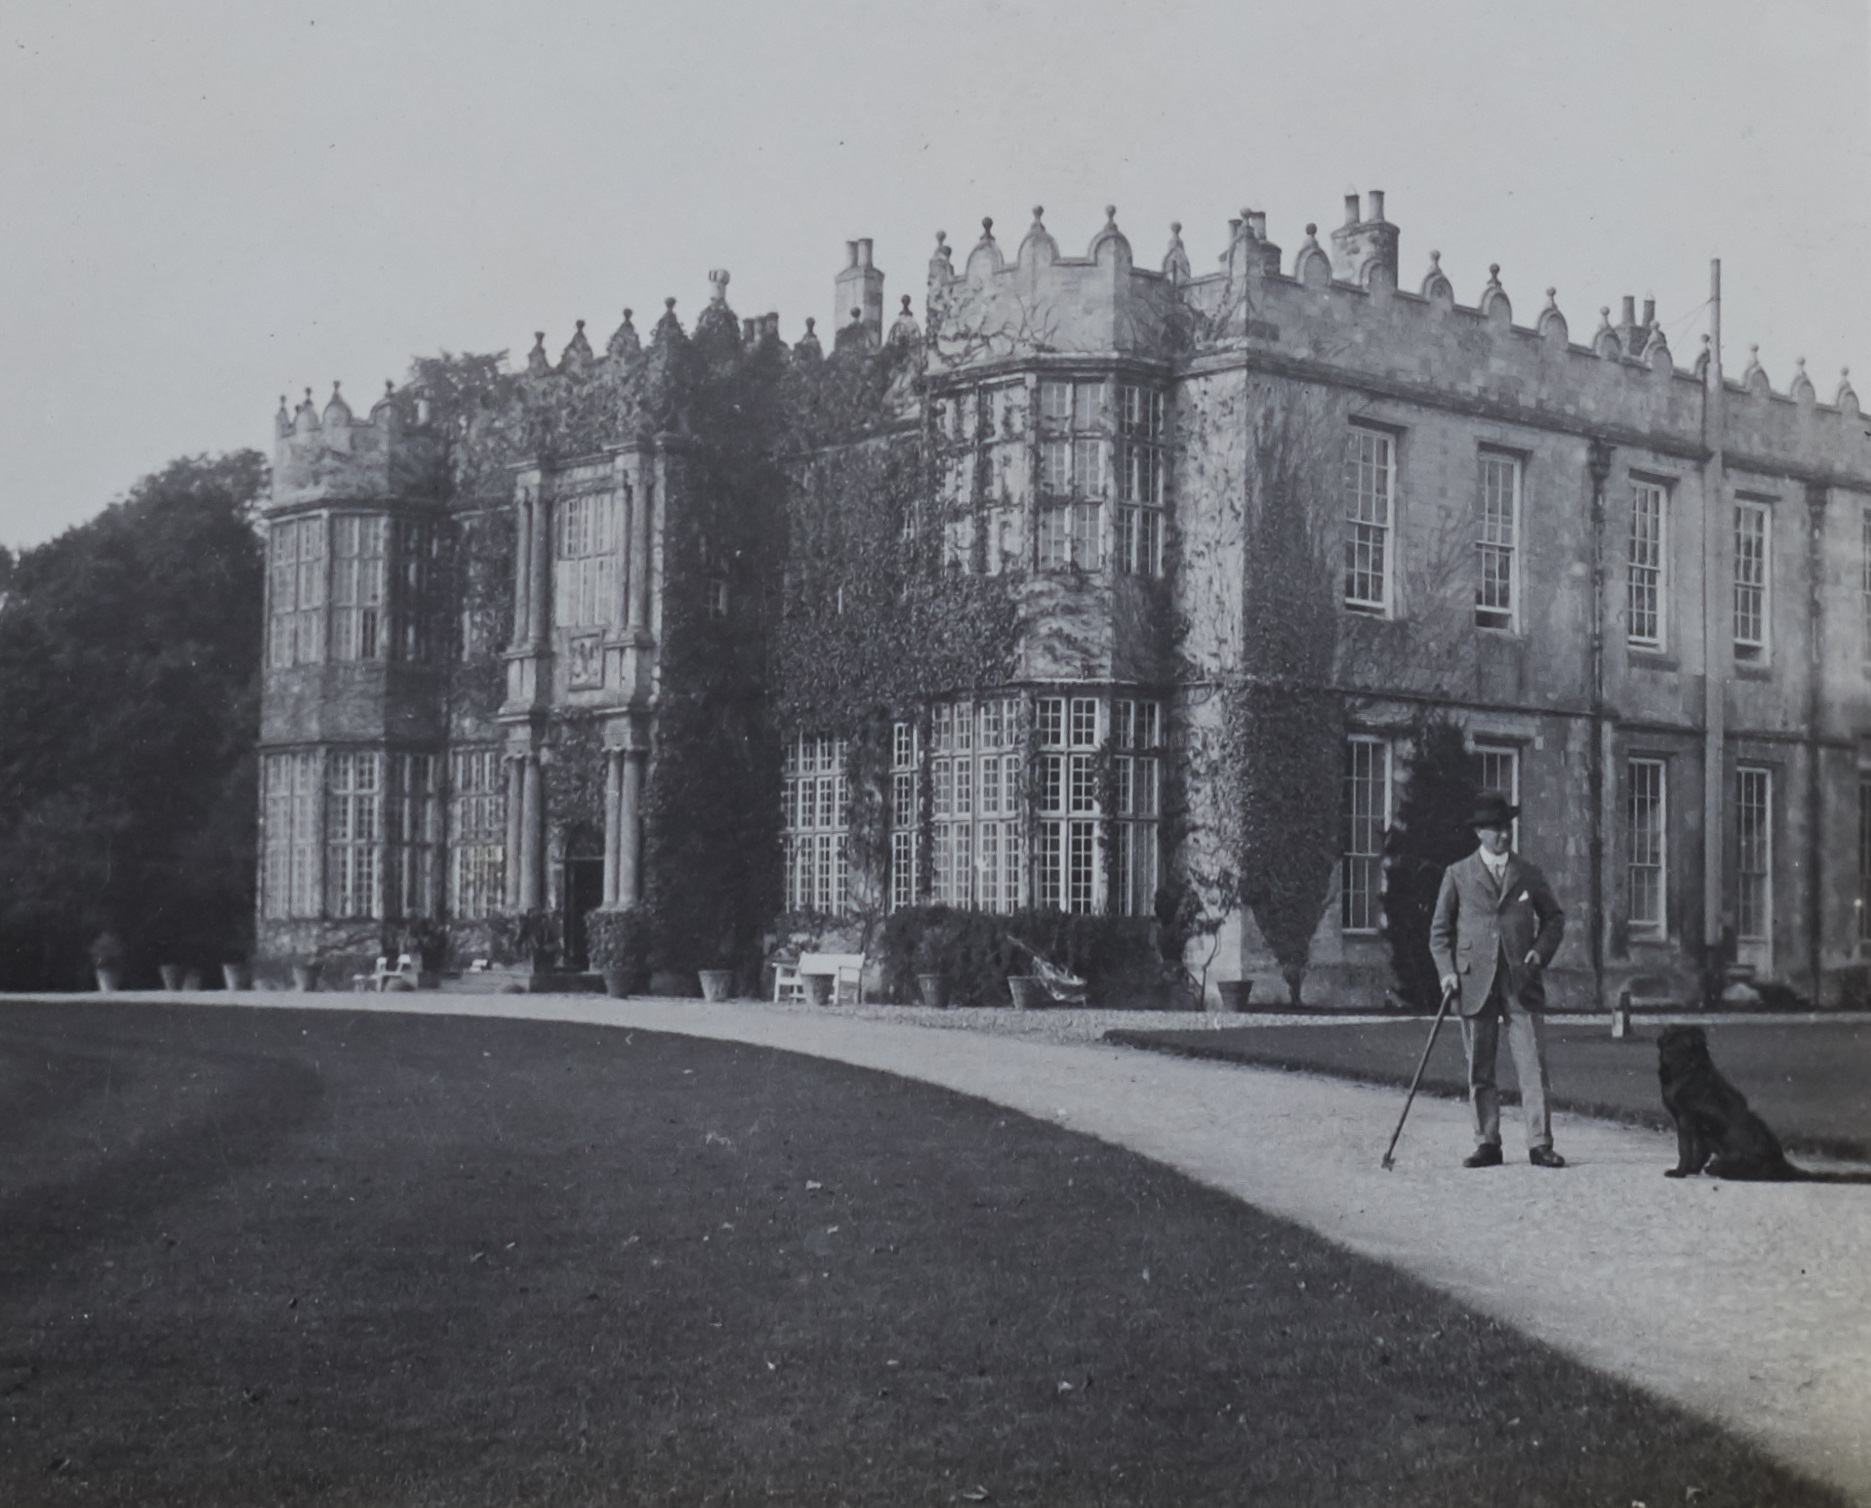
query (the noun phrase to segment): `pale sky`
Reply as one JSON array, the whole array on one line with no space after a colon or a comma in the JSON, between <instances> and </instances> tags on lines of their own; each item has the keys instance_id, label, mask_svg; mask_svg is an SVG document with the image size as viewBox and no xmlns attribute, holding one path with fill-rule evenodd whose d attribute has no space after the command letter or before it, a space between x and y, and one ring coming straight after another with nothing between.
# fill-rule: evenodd
<instances>
[{"instance_id":1,"label":"pale sky","mask_svg":"<svg viewBox=\"0 0 1871 1508\"><path fill-rule=\"evenodd\" d=\"M1338 224L1346 191L1381 188L1402 235L1401 281L1416 287L1436 247L1463 303L1475 302L1495 261L1521 323L1533 320L1552 284L1576 338L1588 339L1601 305L1650 294L1681 361L1697 349L1711 257L1723 258L1725 366L1738 375L1751 342L1782 392L1802 355L1824 401L1848 363L1871 409L1871 29L1865 0L1439 0L1357 5L1338 0L947 0L940 5L853 0L565 0L274 4L267 0L9 0L0 16L1 544L32 545L89 516L175 455L269 445L277 396L341 380L360 409L419 352L506 349L520 360L541 327L555 359L580 316L600 343L629 304L646 331L670 294L691 325L716 266L731 270L730 300L742 316L778 309L785 339L834 319L832 284L847 238L873 236L889 309L908 291L919 310L935 230L965 250L986 214L1012 247L1038 204L1067 254L1080 252L1112 203L1141 263L1156 265L1176 219L1199 273L1216 263L1231 215L1256 207L1290 260L1307 223Z\"/></svg>"}]
</instances>

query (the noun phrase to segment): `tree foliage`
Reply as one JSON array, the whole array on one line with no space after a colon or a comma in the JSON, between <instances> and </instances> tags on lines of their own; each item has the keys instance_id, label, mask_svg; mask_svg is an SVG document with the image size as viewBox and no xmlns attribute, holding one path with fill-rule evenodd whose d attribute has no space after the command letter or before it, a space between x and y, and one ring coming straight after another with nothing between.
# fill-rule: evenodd
<instances>
[{"instance_id":1,"label":"tree foliage","mask_svg":"<svg viewBox=\"0 0 1871 1508\"><path fill-rule=\"evenodd\" d=\"M267 485L267 465L257 452L180 459L145 479L99 517L21 555L0 614L0 979L13 988L77 984L85 977L87 944L107 929L122 938L133 977L167 961L209 967L249 947L254 885L255 769L264 566L252 516Z\"/></svg>"},{"instance_id":2,"label":"tree foliage","mask_svg":"<svg viewBox=\"0 0 1871 1508\"><path fill-rule=\"evenodd\" d=\"M1479 773L1478 762L1466 745L1463 729L1444 713L1431 713L1415 728L1403 767L1403 793L1386 837L1384 860L1384 930L1399 995L1419 1009L1435 1009L1440 979L1428 949L1429 930L1444 869L1476 847L1467 822L1474 809Z\"/></svg>"}]
</instances>

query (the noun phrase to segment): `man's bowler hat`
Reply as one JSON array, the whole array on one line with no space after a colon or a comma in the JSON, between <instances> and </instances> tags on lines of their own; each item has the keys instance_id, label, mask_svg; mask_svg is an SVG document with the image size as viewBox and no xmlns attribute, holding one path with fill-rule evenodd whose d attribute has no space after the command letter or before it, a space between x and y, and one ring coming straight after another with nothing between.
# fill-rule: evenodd
<instances>
[{"instance_id":1,"label":"man's bowler hat","mask_svg":"<svg viewBox=\"0 0 1871 1508\"><path fill-rule=\"evenodd\" d=\"M1467 824L1471 828L1507 828L1520 813L1520 807L1509 803L1504 795L1495 791L1483 791L1477 795L1474 813Z\"/></svg>"}]
</instances>

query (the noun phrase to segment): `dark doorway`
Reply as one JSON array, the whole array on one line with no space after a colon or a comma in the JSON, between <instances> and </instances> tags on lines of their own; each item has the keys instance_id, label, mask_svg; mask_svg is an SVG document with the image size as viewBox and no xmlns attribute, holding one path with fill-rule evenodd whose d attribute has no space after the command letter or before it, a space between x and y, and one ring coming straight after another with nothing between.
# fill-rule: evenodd
<instances>
[{"instance_id":1,"label":"dark doorway","mask_svg":"<svg viewBox=\"0 0 1871 1508\"><path fill-rule=\"evenodd\" d=\"M564 932L566 965L577 972L588 968L586 913L602 905L603 896L604 864L603 858L580 858L565 860L563 893L565 900Z\"/></svg>"}]
</instances>

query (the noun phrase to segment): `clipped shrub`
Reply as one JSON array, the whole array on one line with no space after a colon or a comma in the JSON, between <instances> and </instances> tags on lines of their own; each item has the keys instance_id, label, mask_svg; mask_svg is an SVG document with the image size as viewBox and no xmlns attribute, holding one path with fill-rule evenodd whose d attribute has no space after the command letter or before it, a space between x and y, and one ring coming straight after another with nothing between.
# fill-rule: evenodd
<instances>
[{"instance_id":1,"label":"clipped shrub","mask_svg":"<svg viewBox=\"0 0 1871 1508\"><path fill-rule=\"evenodd\" d=\"M595 908L586 914L585 923L589 966L600 974L620 969L625 975L627 992L640 993L647 987L649 977L650 921L640 908Z\"/></svg>"},{"instance_id":2,"label":"clipped shrub","mask_svg":"<svg viewBox=\"0 0 1871 1508\"><path fill-rule=\"evenodd\" d=\"M1033 910L1001 914L934 906L898 909L885 920L881 940L884 986L890 998L902 1002L917 1000L917 973L944 973L951 979L956 1004L1005 1007L1012 1003L1007 976L1034 972L1021 943L1087 982L1087 1003L1094 1008L1174 1009L1190 1004L1179 970L1165 961L1160 950L1157 921L1149 917L1120 917Z\"/></svg>"}]
</instances>

